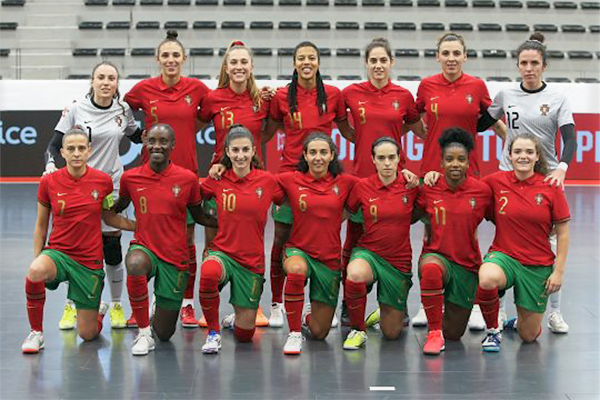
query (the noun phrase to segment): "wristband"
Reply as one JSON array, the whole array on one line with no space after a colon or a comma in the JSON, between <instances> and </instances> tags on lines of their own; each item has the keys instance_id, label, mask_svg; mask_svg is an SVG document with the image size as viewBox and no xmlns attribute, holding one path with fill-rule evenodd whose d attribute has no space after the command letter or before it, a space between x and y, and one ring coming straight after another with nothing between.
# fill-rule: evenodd
<instances>
[{"instance_id":1,"label":"wristband","mask_svg":"<svg viewBox=\"0 0 600 400\"><path fill-rule=\"evenodd\" d=\"M565 162L560 162L557 167L557 169L559 169L565 172L568 170L569 165Z\"/></svg>"}]
</instances>

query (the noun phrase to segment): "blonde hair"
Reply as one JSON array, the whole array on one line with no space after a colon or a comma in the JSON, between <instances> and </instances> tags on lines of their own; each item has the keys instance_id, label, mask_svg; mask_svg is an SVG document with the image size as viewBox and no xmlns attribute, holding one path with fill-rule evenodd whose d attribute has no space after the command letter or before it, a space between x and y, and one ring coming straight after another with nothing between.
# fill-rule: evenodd
<instances>
[{"instance_id":1,"label":"blonde hair","mask_svg":"<svg viewBox=\"0 0 600 400\"><path fill-rule=\"evenodd\" d=\"M230 80L227 71L227 64L229 55L233 50L242 49L247 51L250 57L252 64L254 63L254 58L250 49L241 41L232 41L228 47L223 57L219 77L218 88L225 88L229 86ZM261 108L261 100L260 91L256 83L253 73L251 72L247 82L247 89L254 104L257 108Z\"/></svg>"}]
</instances>

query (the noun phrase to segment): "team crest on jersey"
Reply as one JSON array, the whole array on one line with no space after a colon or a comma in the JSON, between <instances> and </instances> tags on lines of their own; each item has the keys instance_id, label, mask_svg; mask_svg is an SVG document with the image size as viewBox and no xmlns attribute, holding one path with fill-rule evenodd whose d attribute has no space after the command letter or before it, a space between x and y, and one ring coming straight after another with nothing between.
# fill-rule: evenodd
<instances>
[{"instance_id":1,"label":"team crest on jersey","mask_svg":"<svg viewBox=\"0 0 600 400\"><path fill-rule=\"evenodd\" d=\"M261 200L263 193L264 192L262 187L258 187L255 191L256 194L259 200L260 198Z\"/></svg>"},{"instance_id":2,"label":"team crest on jersey","mask_svg":"<svg viewBox=\"0 0 600 400\"><path fill-rule=\"evenodd\" d=\"M542 204L543 199L543 195L541 193L537 193L539 194L536 194L535 199L536 204L539 206Z\"/></svg>"},{"instance_id":3,"label":"team crest on jersey","mask_svg":"<svg viewBox=\"0 0 600 400\"><path fill-rule=\"evenodd\" d=\"M337 185L334 185L333 188L334 189L332 189L336 196L339 195L339 189Z\"/></svg>"},{"instance_id":4,"label":"team crest on jersey","mask_svg":"<svg viewBox=\"0 0 600 400\"><path fill-rule=\"evenodd\" d=\"M468 104L472 104L473 100L473 96L471 94L467 94L466 97L465 97Z\"/></svg>"},{"instance_id":5,"label":"team crest on jersey","mask_svg":"<svg viewBox=\"0 0 600 400\"><path fill-rule=\"evenodd\" d=\"M409 200L407 195L403 195L402 197L402 201L404 205L407 205Z\"/></svg>"},{"instance_id":6,"label":"team crest on jersey","mask_svg":"<svg viewBox=\"0 0 600 400\"><path fill-rule=\"evenodd\" d=\"M395 100L392 102L392 106L395 111L398 111L400 107L399 101Z\"/></svg>"},{"instance_id":7,"label":"team crest on jersey","mask_svg":"<svg viewBox=\"0 0 600 400\"><path fill-rule=\"evenodd\" d=\"M471 197L469 201L469 203L472 209L476 209L475 208L477 204L476 199L473 197Z\"/></svg>"},{"instance_id":8,"label":"team crest on jersey","mask_svg":"<svg viewBox=\"0 0 600 400\"><path fill-rule=\"evenodd\" d=\"M186 95L184 98L184 100L187 104L189 106L193 105L192 104L192 97L190 95Z\"/></svg>"},{"instance_id":9,"label":"team crest on jersey","mask_svg":"<svg viewBox=\"0 0 600 400\"><path fill-rule=\"evenodd\" d=\"M116 116L115 119L116 124L120 127L122 126L123 121L121 117L120 116Z\"/></svg>"},{"instance_id":10,"label":"team crest on jersey","mask_svg":"<svg viewBox=\"0 0 600 400\"><path fill-rule=\"evenodd\" d=\"M540 106L541 115L543 116L547 116L550 110L549 105L547 104L542 104L541 108Z\"/></svg>"},{"instance_id":11,"label":"team crest on jersey","mask_svg":"<svg viewBox=\"0 0 600 400\"><path fill-rule=\"evenodd\" d=\"M254 104L253 108L253 112L256 113L258 113L260 110L260 106L259 108L258 104Z\"/></svg>"},{"instance_id":12,"label":"team crest on jersey","mask_svg":"<svg viewBox=\"0 0 600 400\"><path fill-rule=\"evenodd\" d=\"M179 197L179 195L181 192L181 187L180 187L177 185L176 185L172 187L172 191L175 197Z\"/></svg>"},{"instance_id":13,"label":"team crest on jersey","mask_svg":"<svg viewBox=\"0 0 600 400\"><path fill-rule=\"evenodd\" d=\"M98 191L94 189L93 191L92 189L91 195L95 201L97 201L99 197L99 195L100 195Z\"/></svg>"}]
</instances>

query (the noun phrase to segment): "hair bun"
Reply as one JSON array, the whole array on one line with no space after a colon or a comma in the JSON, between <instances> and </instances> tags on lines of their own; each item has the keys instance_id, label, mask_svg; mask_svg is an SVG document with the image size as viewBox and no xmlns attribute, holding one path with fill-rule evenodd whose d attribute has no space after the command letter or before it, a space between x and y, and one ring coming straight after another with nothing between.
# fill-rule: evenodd
<instances>
[{"instance_id":1,"label":"hair bun","mask_svg":"<svg viewBox=\"0 0 600 400\"><path fill-rule=\"evenodd\" d=\"M166 34L166 38L170 40L176 40L178 37L178 32L175 30L168 30Z\"/></svg>"},{"instance_id":2,"label":"hair bun","mask_svg":"<svg viewBox=\"0 0 600 400\"><path fill-rule=\"evenodd\" d=\"M545 39L544 35L540 32L539 31L535 31L534 34L533 32L529 38L529 40L534 40L539 42L543 44L545 40Z\"/></svg>"}]
</instances>

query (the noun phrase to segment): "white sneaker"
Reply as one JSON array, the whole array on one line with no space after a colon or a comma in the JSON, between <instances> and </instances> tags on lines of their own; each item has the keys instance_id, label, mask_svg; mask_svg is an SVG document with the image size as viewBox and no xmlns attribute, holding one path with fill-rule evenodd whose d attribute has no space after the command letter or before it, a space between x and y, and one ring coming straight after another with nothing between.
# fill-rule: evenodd
<instances>
[{"instance_id":1,"label":"white sneaker","mask_svg":"<svg viewBox=\"0 0 600 400\"><path fill-rule=\"evenodd\" d=\"M208 334L204 345L203 345L201 350L203 354L214 354L218 353L221 348L221 337L220 333L213 330L211 330Z\"/></svg>"},{"instance_id":2,"label":"white sneaker","mask_svg":"<svg viewBox=\"0 0 600 400\"><path fill-rule=\"evenodd\" d=\"M104 302L101 302L101 303L98 310L99 315L103 318L105 316L109 309L110 308L108 303Z\"/></svg>"},{"instance_id":3,"label":"white sneaker","mask_svg":"<svg viewBox=\"0 0 600 400\"><path fill-rule=\"evenodd\" d=\"M302 336L301 332L290 332L284 346L284 354L289 355L297 355L301 354L302 350L302 342L304 341L304 337Z\"/></svg>"},{"instance_id":4,"label":"white sneaker","mask_svg":"<svg viewBox=\"0 0 600 400\"><path fill-rule=\"evenodd\" d=\"M418 313L412 318L411 322L413 327L426 327L428 324L427 317L424 310L423 306L421 303Z\"/></svg>"},{"instance_id":5,"label":"white sneaker","mask_svg":"<svg viewBox=\"0 0 600 400\"><path fill-rule=\"evenodd\" d=\"M484 319L479 305L475 304L472 309L468 322L468 326L469 330L474 331L482 331L486 328L486 324Z\"/></svg>"},{"instance_id":6,"label":"white sneaker","mask_svg":"<svg viewBox=\"0 0 600 400\"><path fill-rule=\"evenodd\" d=\"M308 327L308 325L306 321L307 316L311 314L311 304L309 303L305 303L303 307L302 318L301 316L302 324L304 327Z\"/></svg>"},{"instance_id":7,"label":"white sneaker","mask_svg":"<svg viewBox=\"0 0 600 400\"><path fill-rule=\"evenodd\" d=\"M271 308L269 320L269 327L279 328L284 326L284 317L285 311L283 303L272 303Z\"/></svg>"},{"instance_id":8,"label":"white sneaker","mask_svg":"<svg viewBox=\"0 0 600 400\"><path fill-rule=\"evenodd\" d=\"M498 329L501 331L503 331L505 323L507 322L508 318L506 312L507 311L503 308L501 308L499 309L498 320Z\"/></svg>"},{"instance_id":9,"label":"white sneaker","mask_svg":"<svg viewBox=\"0 0 600 400\"><path fill-rule=\"evenodd\" d=\"M331 328L337 328L339 324L339 320L335 312L334 313L331 324Z\"/></svg>"},{"instance_id":10,"label":"white sneaker","mask_svg":"<svg viewBox=\"0 0 600 400\"><path fill-rule=\"evenodd\" d=\"M222 321L222 326L225 328L232 329L234 328L235 318L235 313L234 313L227 315Z\"/></svg>"},{"instance_id":11,"label":"white sneaker","mask_svg":"<svg viewBox=\"0 0 600 400\"><path fill-rule=\"evenodd\" d=\"M44 348L44 340L43 333L39 331L32 330L28 336L24 341L22 345L22 352L28 354L33 354L37 353Z\"/></svg>"},{"instance_id":12,"label":"white sneaker","mask_svg":"<svg viewBox=\"0 0 600 400\"><path fill-rule=\"evenodd\" d=\"M560 311L552 311L549 315L548 322L548 326L553 333L568 333L569 329L568 324L564 321L563 317Z\"/></svg>"},{"instance_id":13,"label":"white sneaker","mask_svg":"<svg viewBox=\"0 0 600 400\"><path fill-rule=\"evenodd\" d=\"M132 354L138 356L147 355L151 351L155 350L155 342L153 338L151 333L147 333L140 331L136 337L133 344L132 349Z\"/></svg>"}]
</instances>

